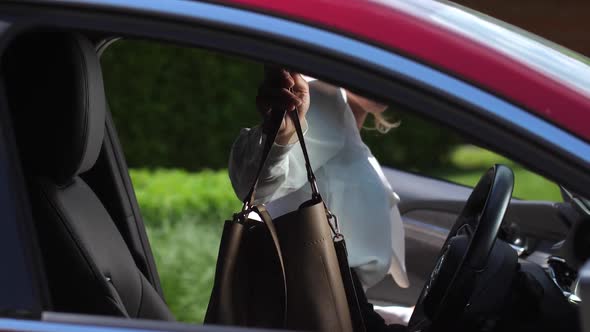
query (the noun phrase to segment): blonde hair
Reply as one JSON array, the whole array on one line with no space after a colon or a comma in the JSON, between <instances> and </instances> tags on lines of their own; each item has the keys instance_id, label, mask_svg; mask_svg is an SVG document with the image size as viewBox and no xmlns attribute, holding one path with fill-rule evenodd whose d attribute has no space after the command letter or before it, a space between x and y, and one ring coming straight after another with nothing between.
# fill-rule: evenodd
<instances>
[{"instance_id":1,"label":"blonde hair","mask_svg":"<svg viewBox=\"0 0 590 332\"><path fill-rule=\"evenodd\" d=\"M382 134L384 134L388 133L391 129L399 127L401 123L401 121L399 121L392 123L388 121L382 113L370 113L373 117L373 127L365 127L365 129L371 130L375 130Z\"/></svg>"}]
</instances>

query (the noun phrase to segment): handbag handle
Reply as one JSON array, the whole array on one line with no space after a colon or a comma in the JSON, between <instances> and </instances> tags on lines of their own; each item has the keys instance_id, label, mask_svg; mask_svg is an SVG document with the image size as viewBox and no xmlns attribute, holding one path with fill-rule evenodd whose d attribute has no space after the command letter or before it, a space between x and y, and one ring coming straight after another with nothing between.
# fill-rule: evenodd
<instances>
[{"instance_id":1,"label":"handbag handle","mask_svg":"<svg viewBox=\"0 0 590 332\"><path fill-rule=\"evenodd\" d=\"M288 110L285 109L280 112L271 112L270 123L272 124L268 127L270 131L267 135L267 137L259 166L252 186L248 194L243 202L244 204L242 209L242 213L249 212L254 204L256 189L265 163L275 140L277 136L283 119ZM304 156L307 175L312 191L312 199L321 199L315 176L311 167L302 129L297 110L296 108L295 110L288 112L294 124L300 145Z\"/></svg>"},{"instance_id":2,"label":"handbag handle","mask_svg":"<svg viewBox=\"0 0 590 332\"><path fill-rule=\"evenodd\" d=\"M256 192L257 185L266 161L277 135L284 117L288 113L294 124L299 143L301 147L304 158L308 180L310 184L312 192L312 201L322 201L315 175L311 166L310 160L306 146L303 132L299 118L297 108L290 112L285 109L279 112L271 112L271 117L266 120L270 121L270 126L267 127L269 131L263 151L262 156L254 181L248 194L243 202L242 210L240 214L243 220L251 212L254 205L254 201ZM333 233L335 240L342 238L339 228L337 216L332 213L324 202L323 204L327 215L329 225Z\"/></svg>"},{"instance_id":3,"label":"handbag handle","mask_svg":"<svg viewBox=\"0 0 590 332\"><path fill-rule=\"evenodd\" d=\"M287 316L287 307L288 303L287 288L287 283L286 270L277 232L271 217L265 207L261 206L255 206L251 209L261 218L265 226L271 237L279 263L281 274L283 293L283 326L286 326Z\"/></svg>"}]
</instances>

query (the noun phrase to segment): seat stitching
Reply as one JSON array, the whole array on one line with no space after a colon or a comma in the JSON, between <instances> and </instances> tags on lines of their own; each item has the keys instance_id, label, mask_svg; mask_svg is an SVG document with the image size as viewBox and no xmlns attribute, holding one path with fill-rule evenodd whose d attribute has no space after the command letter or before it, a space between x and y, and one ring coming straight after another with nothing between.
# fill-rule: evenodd
<instances>
[{"instance_id":1,"label":"seat stitching","mask_svg":"<svg viewBox=\"0 0 590 332\"><path fill-rule=\"evenodd\" d=\"M144 288L144 282L140 271L138 270L140 269L136 269L137 274L138 272L140 283L140 299L138 308L136 316L136 318L140 318L140 313L142 308L143 302L144 291L143 286Z\"/></svg>"},{"instance_id":2,"label":"seat stitching","mask_svg":"<svg viewBox=\"0 0 590 332\"><path fill-rule=\"evenodd\" d=\"M130 318L128 313L125 310L124 312L124 308L121 308L122 304L121 304L113 298L110 296L106 296L107 300L109 300L121 314L123 316L127 318Z\"/></svg>"}]
</instances>

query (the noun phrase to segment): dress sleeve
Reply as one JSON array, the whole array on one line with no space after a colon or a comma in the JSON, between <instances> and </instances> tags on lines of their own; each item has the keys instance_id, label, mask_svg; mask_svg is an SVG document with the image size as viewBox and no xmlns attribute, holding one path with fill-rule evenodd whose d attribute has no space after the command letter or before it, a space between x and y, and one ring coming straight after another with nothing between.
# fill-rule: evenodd
<instances>
[{"instance_id":1,"label":"dress sleeve","mask_svg":"<svg viewBox=\"0 0 590 332\"><path fill-rule=\"evenodd\" d=\"M343 124L345 111L347 106L340 89L319 81L312 81L310 85L310 108L306 116L307 128L305 135L305 141L314 171L321 167L341 150L344 145L345 138ZM271 149L258 184L256 196L256 203L265 203L282 197L303 187L307 182L307 177L304 158L299 143L296 141L291 144L283 146L275 143ZM229 164L229 174L234 190L240 199L244 199L253 183L256 172L260 163L265 137L260 127L242 129L231 150Z\"/></svg>"},{"instance_id":2,"label":"dress sleeve","mask_svg":"<svg viewBox=\"0 0 590 332\"><path fill-rule=\"evenodd\" d=\"M234 190L236 194L241 200L245 199L254 181L262 156L262 152L265 145L266 136L262 132L261 126L251 128L245 128L241 130L231 149L229 161L229 175ZM267 192L273 192L282 191L281 187L288 171L288 155L295 143L283 146L274 143L268 156L260 178L257 190L257 203L262 198L268 196Z\"/></svg>"}]
</instances>

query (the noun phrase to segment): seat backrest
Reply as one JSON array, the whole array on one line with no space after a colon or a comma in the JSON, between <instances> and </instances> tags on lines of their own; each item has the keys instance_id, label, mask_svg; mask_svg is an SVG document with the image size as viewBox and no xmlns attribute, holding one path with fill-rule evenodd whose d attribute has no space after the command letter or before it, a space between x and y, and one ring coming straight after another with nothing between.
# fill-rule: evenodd
<instances>
[{"instance_id":1,"label":"seat backrest","mask_svg":"<svg viewBox=\"0 0 590 332\"><path fill-rule=\"evenodd\" d=\"M81 35L61 32L35 32L18 37L9 47L2 61L2 70L19 150L29 185L32 207L52 300L53 310L59 311L165 320L172 320L173 316L160 296L137 267L126 244L109 214L90 187L80 178L80 174L92 168L98 157L104 136L106 103L99 59L91 42Z\"/></svg>"}]
</instances>

